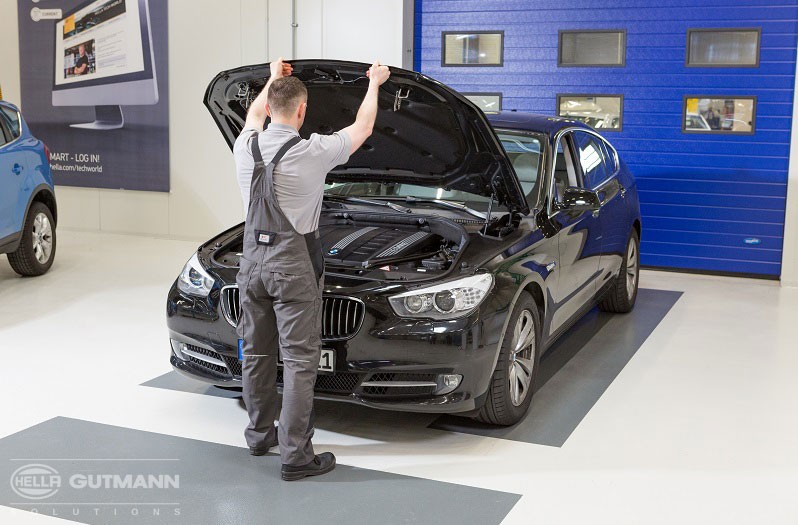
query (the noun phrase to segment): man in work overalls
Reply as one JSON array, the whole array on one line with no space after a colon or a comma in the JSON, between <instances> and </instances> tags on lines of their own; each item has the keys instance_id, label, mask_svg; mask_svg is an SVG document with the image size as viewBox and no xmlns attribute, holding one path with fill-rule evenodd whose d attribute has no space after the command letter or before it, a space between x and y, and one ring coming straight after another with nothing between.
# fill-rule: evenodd
<instances>
[{"instance_id":1,"label":"man in work overalls","mask_svg":"<svg viewBox=\"0 0 798 525\"><path fill-rule=\"evenodd\" d=\"M326 174L335 166L345 163L372 133L376 117L379 86L390 76L389 69L376 63L369 69L369 87L353 124L331 135L312 134L307 140L299 137L307 109L307 90L300 80L292 76L292 67L281 59L270 64L271 75L266 86L250 106L244 128L234 146L237 175L247 212L244 234L244 247L237 281L240 292L242 312L238 330L243 356L242 371L243 397L250 419L244 435L252 455L263 455L279 442L283 480L295 480L332 471L336 459L330 452L315 455L311 441L313 434L313 397L321 350L321 316L323 277L323 258L317 232ZM278 430L273 425L279 409L276 385L278 346L283 360L283 400ZM267 115L272 118L268 128L263 130Z\"/></svg>"}]
</instances>

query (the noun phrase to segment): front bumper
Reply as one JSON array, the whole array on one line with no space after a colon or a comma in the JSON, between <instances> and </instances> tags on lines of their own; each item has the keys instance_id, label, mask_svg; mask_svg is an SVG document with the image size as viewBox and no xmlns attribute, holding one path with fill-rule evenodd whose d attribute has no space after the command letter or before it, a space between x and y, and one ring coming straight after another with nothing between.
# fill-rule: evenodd
<instances>
[{"instance_id":1,"label":"front bumper","mask_svg":"<svg viewBox=\"0 0 798 525\"><path fill-rule=\"evenodd\" d=\"M395 315L383 297L373 297L366 293L357 297L364 305L363 321L358 332L349 339L323 340L323 347L335 351L335 374L319 373L315 390L317 398L349 402L382 409L438 413L460 413L476 410L483 404L496 362L498 338L506 314L489 299L469 316L449 321L434 321L403 319ZM187 344L191 355L172 349L170 360L175 370L190 377L220 386L231 387L241 386L241 365L237 355L237 337L235 329L223 315L218 292L206 300L184 297L173 285L167 301L167 324L172 342ZM462 376L456 388L446 387L445 376ZM282 382L282 369L278 373L278 387Z\"/></svg>"}]
</instances>

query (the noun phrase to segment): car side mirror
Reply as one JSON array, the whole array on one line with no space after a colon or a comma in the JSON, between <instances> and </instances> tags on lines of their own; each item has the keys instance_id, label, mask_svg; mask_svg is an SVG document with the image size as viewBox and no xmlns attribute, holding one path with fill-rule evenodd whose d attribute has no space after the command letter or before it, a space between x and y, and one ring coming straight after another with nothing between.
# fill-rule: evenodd
<instances>
[{"instance_id":1,"label":"car side mirror","mask_svg":"<svg viewBox=\"0 0 798 525\"><path fill-rule=\"evenodd\" d=\"M601 202L597 192L579 187L567 187L564 191L561 201L557 203L557 210L568 211L592 211L600 209Z\"/></svg>"}]
</instances>

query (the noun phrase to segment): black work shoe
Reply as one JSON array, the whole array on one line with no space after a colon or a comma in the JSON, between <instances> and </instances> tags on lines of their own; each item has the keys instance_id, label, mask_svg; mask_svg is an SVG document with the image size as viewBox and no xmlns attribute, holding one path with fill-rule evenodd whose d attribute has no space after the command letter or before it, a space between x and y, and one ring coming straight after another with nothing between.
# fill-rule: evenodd
<instances>
[{"instance_id":1,"label":"black work shoe","mask_svg":"<svg viewBox=\"0 0 798 525\"><path fill-rule=\"evenodd\" d=\"M305 465L295 466L283 464L281 470L282 479L286 481L292 481L301 479L310 476L318 476L332 471L335 467L336 463L335 457L331 452L326 452L315 456L314 460Z\"/></svg>"},{"instance_id":2,"label":"black work shoe","mask_svg":"<svg viewBox=\"0 0 798 525\"><path fill-rule=\"evenodd\" d=\"M267 445L266 447L250 447L250 454L254 456L262 456L268 453L270 449L278 445L278 441L275 437L275 440Z\"/></svg>"}]
</instances>

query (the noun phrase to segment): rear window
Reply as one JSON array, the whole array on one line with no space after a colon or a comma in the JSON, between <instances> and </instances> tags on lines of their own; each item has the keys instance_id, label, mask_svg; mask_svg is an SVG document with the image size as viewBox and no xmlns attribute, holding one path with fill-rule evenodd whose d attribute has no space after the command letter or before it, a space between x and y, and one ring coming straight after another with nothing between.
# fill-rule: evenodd
<instances>
[{"instance_id":1,"label":"rear window","mask_svg":"<svg viewBox=\"0 0 798 525\"><path fill-rule=\"evenodd\" d=\"M3 123L11 135L10 140L13 140L19 137L21 132L20 125L19 116L17 112L4 106L0 106L0 117L3 119Z\"/></svg>"}]
</instances>

